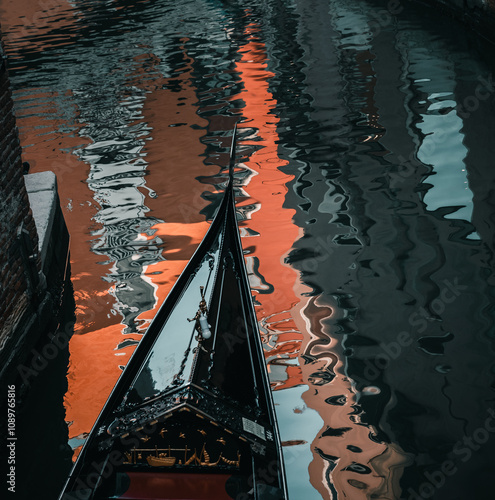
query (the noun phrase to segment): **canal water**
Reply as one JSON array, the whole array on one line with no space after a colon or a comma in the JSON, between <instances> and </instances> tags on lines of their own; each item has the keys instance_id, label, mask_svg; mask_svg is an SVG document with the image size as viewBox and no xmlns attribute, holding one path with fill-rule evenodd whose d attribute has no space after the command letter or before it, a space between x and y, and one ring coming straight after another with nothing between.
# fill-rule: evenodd
<instances>
[{"instance_id":1,"label":"canal water","mask_svg":"<svg viewBox=\"0 0 495 500\"><path fill-rule=\"evenodd\" d=\"M281 430L291 499L493 499L495 480L494 234L495 218L495 50L453 20L423 6L400 0L226 0L91 0L0 0L0 15L24 157L34 171L52 170L57 174L62 207L71 235L71 265L77 323L61 368L45 370L37 381L35 401L28 405L25 428L29 428L29 469L17 471L26 498L54 498L71 463L70 448L76 455L125 363L211 222L225 185L230 136L237 121L240 133L236 190L241 233Z\"/></svg>"}]
</instances>

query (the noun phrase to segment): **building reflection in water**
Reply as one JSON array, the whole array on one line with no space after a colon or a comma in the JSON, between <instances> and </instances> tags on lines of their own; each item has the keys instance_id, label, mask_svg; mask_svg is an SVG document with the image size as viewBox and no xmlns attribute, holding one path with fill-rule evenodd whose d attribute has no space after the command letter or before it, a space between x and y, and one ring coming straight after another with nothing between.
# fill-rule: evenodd
<instances>
[{"instance_id":1,"label":"building reflection in water","mask_svg":"<svg viewBox=\"0 0 495 500\"><path fill-rule=\"evenodd\" d=\"M93 165L88 181L101 208L95 217L101 229L94 232L97 238L92 250L106 259L104 263L111 266L104 279L110 284L108 294L112 299L113 324L106 328L91 331L71 342L72 375L68 401L68 417L74 416L72 435L81 436L95 417L94 412L98 405L88 405L88 398L93 398L95 385L103 398L107 395L134 348L180 273L208 228L208 224L197 213L207 202L198 196L198 189L191 189L191 179L206 170L198 159L203 151L200 126L206 124L196 115L195 90L191 85L192 61L183 50L181 66L175 70L167 70L163 59L145 68L145 79L140 66L127 76L130 82L146 87L153 79L154 91L144 99L145 90L133 85L127 87L131 97L110 107L112 114L97 120L93 128L97 134L102 127L105 135L79 154ZM82 361L89 354L99 358L99 377L94 377L94 365ZM173 126L178 123L195 124L197 128ZM86 113L102 113L88 104ZM170 87L174 88L175 99L171 99ZM155 169L149 169L150 164L161 166ZM183 169L188 169L188 175L182 175ZM161 213L163 218L155 217L154 213ZM91 135L89 128L85 135Z\"/></svg>"},{"instance_id":2,"label":"building reflection in water","mask_svg":"<svg viewBox=\"0 0 495 500\"><path fill-rule=\"evenodd\" d=\"M357 391L353 380L346 375L342 347L332 331L336 312L331 306L325 304L321 296L301 297L301 302L291 311L305 336L299 356L303 379L309 388L302 396L307 406L319 412L324 424L311 445L313 460L309 466L311 482L325 499L350 498L354 500L374 498L378 499L399 500L402 492L399 483L405 468L413 460L398 444L381 441L375 428L362 420L362 409L358 401L363 397L374 397L381 389L372 385Z\"/></svg>"},{"instance_id":3,"label":"building reflection in water","mask_svg":"<svg viewBox=\"0 0 495 500\"><path fill-rule=\"evenodd\" d=\"M301 286L292 289L296 276L279 257L288 251L300 235L292 223L293 212L284 208L284 194L293 177L280 170L287 162L278 157L277 117L271 115L277 104L269 90L269 80L275 75L266 69L266 48L257 35L259 28L253 24L248 24L246 31L249 41L238 49L242 56L236 67L242 79L243 91L234 97L243 99L243 119L249 127L247 135L244 123L240 124L241 148L246 158L240 167L254 171L245 187L255 206L243 218L247 219L240 227L248 226L250 233L243 233L251 285L256 297L257 311L273 388L278 391L305 384L309 389L302 395L305 403L320 414L324 425L310 446L314 457L309 469L311 483L324 498L357 498L400 499L401 493L399 482L405 467L412 459L395 443L385 443L380 440L375 429L362 421L359 400L362 394L372 395L379 388L369 387L358 393L351 379L344 374L341 347L332 332L330 326L335 310L321 303L322 297L305 297ZM304 444L300 441L284 441L285 446Z\"/></svg>"},{"instance_id":4,"label":"building reflection in water","mask_svg":"<svg viewBox=\"0 0 495 500\"><path fill-rule=\"evenodd\" d=\"M277 129L278 119L273 113L277 104L269 90L269 81L275 75L267 69L265 44L259 39L259 27L255 24L248 24L245 29L246 43L239 47L240 59L236 64L236 69L241 78L243 90L232 99L242 99L244 105L242 109L243 119L239 125L240 145L243 155L243 163L239 166L250 172L245 189L249 194L248 200L239 200L238 205L244 220L240 225L251 287L256 297L256 310L260 324L272 385L278 390L295 383L293 379L299 372L296 361L301 339L290 315L290 309L297 299L291 287L297 274L283 262L283 257L291 248L299 233L297 228L292 222L294 211L284 207L287 184L294 178L280 169L288 162L279 158ZM246 204L250 210L242 209Z\"/></svg>"}]
</instances>

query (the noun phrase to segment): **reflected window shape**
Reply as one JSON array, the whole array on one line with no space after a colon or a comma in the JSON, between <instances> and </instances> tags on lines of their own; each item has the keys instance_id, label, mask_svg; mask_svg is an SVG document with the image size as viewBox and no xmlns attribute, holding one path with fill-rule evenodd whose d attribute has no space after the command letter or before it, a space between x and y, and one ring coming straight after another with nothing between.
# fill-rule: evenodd
<instances>
[{"instance_id":1,"label":"reflected window shape","mask_svg":"<svg viewBox=\"0 0 495 500\"><path fill-rule=\"evenodd\" d=\"M417 152L418 159L425 164L433 166L434 174L428 177L427 182L432 186L425 195L424 202L430 211L434 211L440 208L452 207L452 212L444 216L447 218L463 219L471 222L473 208L472 193L469 188L464 160L467 154L467 148L463 145L464 135L461 131L463 122L454 109L442 114L436 114L436 110L444 110L448 108L455 108L456 102L449 99L438 100L437 94L432 94L428 99L433 102L428 109L433 114L422 114L422 122L416 124L425 136Z\"/></svg>"},{"instance_id":2,"label":"reflected window shape","mask_svg":"<svg viewBox=\"0 0 495 500\"><path fill-rule=\"evenodd\" d=\"M469 187L465 161L468 151L464 144L463 121L457 110L458 104L454 98L456 75L450 62L436 59L422 48L409 48L408 57L411 62L409 70L419 92L424 93L426 100L421 102L425 107L418 111L419 119L415 125L421 132L416 157L424 164L432 167L432 172L425 181L431 186L426 193L423 200L430 212L441 209L444 218L465 220L471 223L473 208L473 194ZM480 239L474 231L467 237L471 239Z\"/></svg>"}]
</instances>

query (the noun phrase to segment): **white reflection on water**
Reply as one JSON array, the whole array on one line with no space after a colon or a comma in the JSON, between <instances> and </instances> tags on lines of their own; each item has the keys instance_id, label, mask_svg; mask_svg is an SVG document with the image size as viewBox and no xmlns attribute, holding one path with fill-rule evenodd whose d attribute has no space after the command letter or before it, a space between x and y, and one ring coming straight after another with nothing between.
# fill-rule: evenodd
<instances>
[{"instance_id":1,"label":"white reflection on water","mask_svg":"<svg viewBox=\"0 0 495 500\"><path fill-rule=\"evenodd\" d=\"M452 211L443 217L454 219L463 219L471 223L473 210L473 194L469 188L467 178L465 160L468 150L464 144L463 121L456 109L458 105L454 93L456 82L456 77L452 63L438 58L423 47L412 47L408 50L408 56L412 62L409 66L410 76L418 90L425 94L424 107L420 112L421 120L416 125L423 135L417 150L417 158L425 164L433 166L433 173L425 180L432 186L425 195L423 201L431 212L444 207L451 207ZM470 237L479 239L475 232Z\"/></svg>"}]
</instances>

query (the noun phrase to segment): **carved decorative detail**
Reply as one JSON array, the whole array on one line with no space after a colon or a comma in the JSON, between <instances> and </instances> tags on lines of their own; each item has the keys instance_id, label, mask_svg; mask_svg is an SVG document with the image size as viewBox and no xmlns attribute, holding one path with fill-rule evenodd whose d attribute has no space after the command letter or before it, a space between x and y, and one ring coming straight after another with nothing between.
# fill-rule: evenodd
<instances>
[{"instance_id":1,"label":"carved decorative detail","mask_svg":"<svg viewBox=\"0 0 495 500\"><path fill-rule=\"evenodd\" d=\"M219 454L217 460L212 461L210 455L206 449L206 444L205 442L198 457L196 449L182 448L136 448L124 453L126 459L123 463L129 465L133 465L141 463L154 467L170 467L175 465L215 467L224 464L238 468L240 467L241 453L237 451L237 459L229 459L223 456L223 452Z\"/></svg>"},{"instance_id":2,"label":"carved decorative detail","mask_svg":"<svg viewBox=\"0 0 495 500\"><path fill-rule=\"evenodd\" d=\"M210 416L214 421L241 434L243 430L242 425L242 417L245 416L257 421L263 413L261 409L247 407L240 409L238 405L234 405L232 400L228 400L215 388L211 388L212 395L192 385L188 385L164 397L158 398L152 403L120 416L108 427L107 432L114 437L122 436L126 433L134 431L170 413L176 407L188 403L200 412Z\"/></svg>"}]
</instances>

